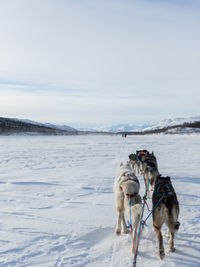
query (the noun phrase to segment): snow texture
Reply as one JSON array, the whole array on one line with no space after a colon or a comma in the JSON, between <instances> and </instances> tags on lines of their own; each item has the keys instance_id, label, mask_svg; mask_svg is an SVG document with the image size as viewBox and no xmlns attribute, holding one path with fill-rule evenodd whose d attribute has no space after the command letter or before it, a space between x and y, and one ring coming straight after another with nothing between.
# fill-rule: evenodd
<instances>
[{"instance_id":1,"label":"snow texture","mask_svg":"<svg viewBox=\"0 0 200 267\"><path fill-rule=\"evenodd\" d=\"M0 266L35 267L35 266L52 267L74 266L78 267L117 267L132 266L133 258L130 251L131 245L131 239L129 234L115 235L116 215L114 204L113 186L115 174L120 161L127 162L129 154L141 149L153 150L157 158L160 172L171 177L180 205L180 218L181 226L175 237L176 252L167 254L162 262L158 257L158 242L152 226L152 217L147 222L147 226L143 231L138 254L137 267L162 266L172 267L183 266L198 267L200 262L200 177L199 173L200 159L199 155L200 141L199 135L170 135L132 136L125 138L118 136L41 136L20 136L0 137L1 152L0 157L0 200L1 204L0 215ZM144 184L142 176L138 176L141 186L141 195L144 195ZM168 241L165 237L164 245L167 252ZM144 218L149 214L146 208ZM147 201L151 208L151 198ZM164 226L163 232L167 231Z\"/></svg>"}]
</instances>

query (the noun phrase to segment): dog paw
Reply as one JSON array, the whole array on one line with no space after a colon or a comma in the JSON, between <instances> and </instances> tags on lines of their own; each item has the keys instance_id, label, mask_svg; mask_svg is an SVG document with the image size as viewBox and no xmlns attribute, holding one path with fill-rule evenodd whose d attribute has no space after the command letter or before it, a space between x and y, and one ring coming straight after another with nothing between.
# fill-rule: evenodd
<instances>
[{"instance_id":1,"label":"dog paw","mask_svg":"<svg viewBox=\"0 0 200 267\"><path fill-rule=\"evenodd\" d=\"M121 230L119 229L118 228L115 232L116 235L120 235L121 234Z\"/></svg>"},{"instance_id":2,"label":"dog paw","mask_svg":"<svg viewBox=\"0 0 200 267\"><path fill-rule=\"evenodd\" d=\"M163 260L165 256L165 253L163 249L159 251L159 256L161 260Z\"/></svg>"},{"instance_id":3,"label":"dog paw","mask_svg":"<svg viewBox=\"0 0 200 267\"><path fill-rule=\"evenodd\" d=\"M178 220L175 224L175 229L178 230L180 226L180 222Z\"/></svg>"},{"instance_id":4,"label":"dog paw","mask_svg":"<svg viewBox=\"0 0 200 267\"><path fill-rule=\"evenodd\" d=\"M123 233L126 234L130 233L130 230L129 229L125 229L124 228Z\"/></svg>"},{"instance_id":5,"label":"dog paw","mask_svg":"<svg viewBox=\"0 0 200 267\"><path fill-rule=\"evenodd\" d=\"M134 256L135 254L135 250L133 246L130 250L130 254L131 252Z\"/></svg>"},{"instance_id":6,"label":"dog paw","mask_svg":"<svg viewBox=\"0 0 200 267\"><path fill-rule=\"evenodd\" d=\"M173 252L177 251L176 250L176 248L174 246L173 248L169 248L168 251L168 253Z\"/></svg>"}]
</instances>

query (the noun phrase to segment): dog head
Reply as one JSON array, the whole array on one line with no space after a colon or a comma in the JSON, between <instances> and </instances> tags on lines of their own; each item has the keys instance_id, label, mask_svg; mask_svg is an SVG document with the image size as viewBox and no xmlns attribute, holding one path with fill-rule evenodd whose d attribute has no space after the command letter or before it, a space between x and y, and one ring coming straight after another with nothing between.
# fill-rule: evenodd
<instances>
[{"instance_id":1,"label":"dog head","mask_svg":"<svg viewBox=\"0 0 200 267\"><path fill-rule=\"evenodd\" d=\"M155 156L153 152L148 154L147 154L144 159L144 161L150 161L156 163L157 163L156 157Z\"/></svg>"},{"instance_id":2,"label":"dog head","mask_svg":"<svg viewBox=\"0 0 200 267\"><path fill-rule=\"evenodd\" d=\"M151 174L156 171L158 171L157 166L157 164L153 161L149 160L145 160L145 170L151 173Z\"/></svg>"},{"instance_id":3,"label":"dog head","mask_svg":"<svg viewBox=\"0 0 200 267\"><path fill-rule=\"evenodd\" d=\"M173 189L170 177L168 176L164 177L160 175L158 175L155 182L155 187L154 191L157 193L161 193L162 194L164 193L169 194L173 192Z\"/></svg>"},{"instance_id":4,"label":"dog head","mask_svg":"<svg viewBox=\"0 0 200 267\"><path fill-rule=\"evenodd\" d=\"M136 154L130 154L129 157L130 160L135 161L137 160L137 158Z\"/></svg>"},{"instance_id":5,"label":"dog head","mask_svg":"<svg viewBox=\"0 0 200 267\"><path fill-rule=\"evenodd\" d=\"M137 184L137 183L130 180L130 181L123 182L120 187L121 191L123 191L124 195L125 198L129 200L136 196L137 194L138 196L139 190L139 184Z\"/></svg>"}]
</instances>

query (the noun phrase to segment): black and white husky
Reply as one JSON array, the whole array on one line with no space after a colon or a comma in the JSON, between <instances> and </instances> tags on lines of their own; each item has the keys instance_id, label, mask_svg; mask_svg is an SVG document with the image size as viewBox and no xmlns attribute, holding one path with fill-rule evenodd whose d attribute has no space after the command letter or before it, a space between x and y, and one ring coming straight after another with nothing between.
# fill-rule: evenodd
<instances>
[{"instance_id":1,"label":"black and white husky","mask_svg":"<svg viewBox=\"0 0 200 267\"><path fill-rule=\"evenodd\" d=\"M161 175L156 178L155 186L152 199L153 205L153 223L154 229L158 239L159 247L159 255L160 259L163 259L165 255L163 243L163 239L161 231L162 226L164 223L168 226L169 232L170 241L169 242L169 249L170 253L175 251L174 242L174 238L175 232L179 230L180 222L178 221L179 211L179 203L174 189L172 185L170 177L162 177Z\"/></svg>"}]
</instances>

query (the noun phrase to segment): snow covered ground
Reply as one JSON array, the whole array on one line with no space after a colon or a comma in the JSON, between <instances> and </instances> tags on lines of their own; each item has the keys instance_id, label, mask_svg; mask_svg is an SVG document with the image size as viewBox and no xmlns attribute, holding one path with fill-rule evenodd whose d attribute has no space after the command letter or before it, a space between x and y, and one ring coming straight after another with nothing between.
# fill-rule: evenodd
<instances>
[{"instance_id":1,"label":"snow covered ground","mask_svg":"<svg viewBox=\"0 0 200 267\"><path fill-rule=\"evenodd\" d=\"M164 175L170 175L180 203L180 218L181 226L175 238L176 252L168 254L162 262L158 257L158 242L152 226L152 217L147 222L148 226L143 230L139 251L137 266L146 267L155 266L200 266L200 260L200 155L200 134L192 135L170 135L130 136L123 138L119 136L82 136L26 137L20 136L0 137L0 256L0 266L13 266L17 267L28 266L59 267L63 266L114 267L132 266L132 257L130 252L131 242L130 235L117 236L114 234L116 221L116 216L114 204L113 186L114 178L118 165L122 161L127 162L129 154L141 149L153 150L157 158L160 172ZM139 176L142 197L144 193L143 177ZM163 239L166 250L167 248L167 239ZM151 207L151 198L147 201ZM145 209L145 217L149 212Z\"/></svg>"}]
</instances>

